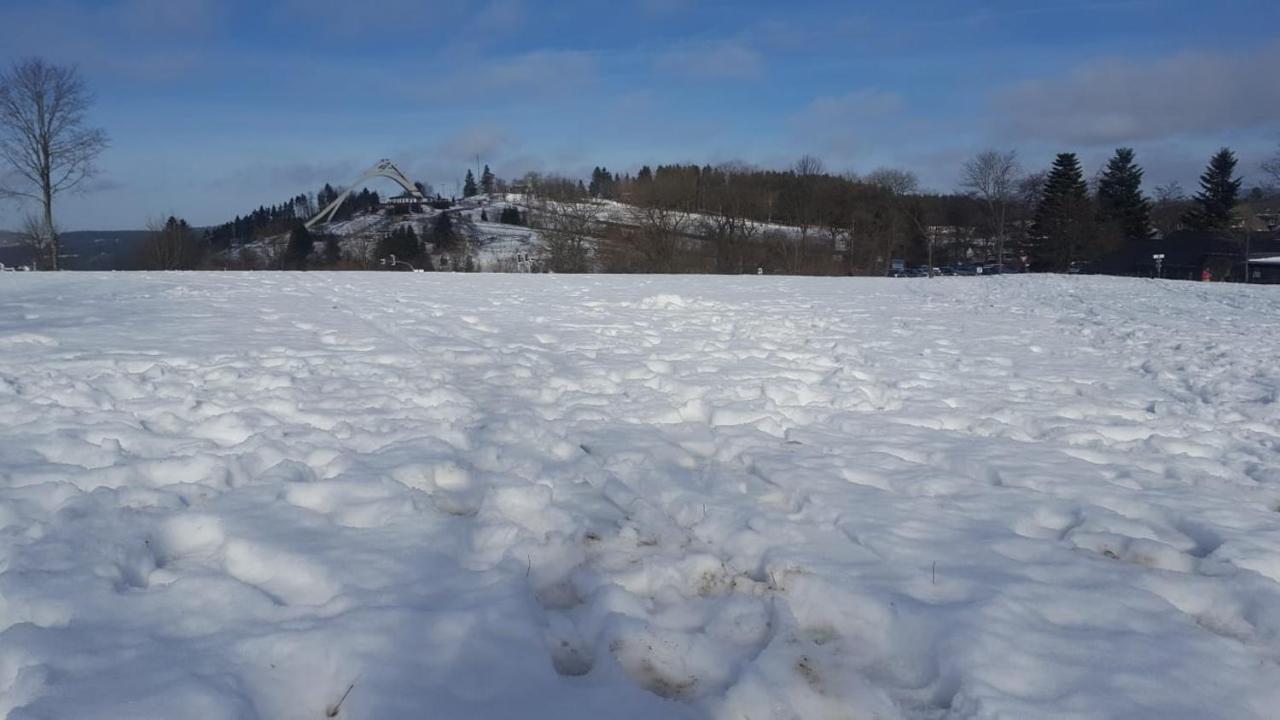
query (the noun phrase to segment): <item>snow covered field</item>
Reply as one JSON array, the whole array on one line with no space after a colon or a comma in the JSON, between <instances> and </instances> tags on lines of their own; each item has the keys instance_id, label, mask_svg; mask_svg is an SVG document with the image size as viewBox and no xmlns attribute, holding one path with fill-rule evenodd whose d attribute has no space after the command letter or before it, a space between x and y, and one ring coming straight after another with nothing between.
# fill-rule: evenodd
<instances>
[{"instance_id":1,"label":"snow covered field","mask_svg":"<svg viewBox=\"0 0 1280 720\"><path fill-rule=\"evenodd\" d=\"M929 280L406 274L7 274L0 277L0 718L773 718L1223 718L1280 718L1280 289L1052 275Z\"/></svg>"}]
</instances>

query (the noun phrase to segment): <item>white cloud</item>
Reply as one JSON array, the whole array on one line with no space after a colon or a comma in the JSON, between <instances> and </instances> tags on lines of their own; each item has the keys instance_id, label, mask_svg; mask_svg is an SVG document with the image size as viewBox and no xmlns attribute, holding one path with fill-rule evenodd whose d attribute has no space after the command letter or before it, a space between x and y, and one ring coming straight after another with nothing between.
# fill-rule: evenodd
<instances>
[{"instance_id":1,"label":"white cloud","mask_svg":"<svg viewBox=\"0 0 1280 720\"><path fill-rule=\"evenodd\" d=\"M654 60L654 66L658 71L672 75L702 79L752 79L762 75L765 67L764 57L757 50L735 41L721 41L712 43L672 47L661 53Z\"/></svg>"},{"instance_id":2,"label":"white cloud","mask_svg":"<svg viewBox=\"0 0 1280 720\"><path fill-rule=\"evenodd\" d=\"M820 96L812 100L804 109L792 116L791 121L794 130L809 143L818 143L825 152L834 155L839 160L849 160L871 145L882 135L887 123L895 121L905 108L905 102L899 94L872 88L852 91L841 95Z\"/></svg>"},{"instance_id":3,"label":"white cloud","mask_svg":"<svg viewBox=\"0 0 1280 720\"><path fill-rule=\"evenodd\" d=\"M1184 135L1207 134L1274 126L1280 116L1280 84L1276 74L1280 64L1280 43L1237 54L1194 52L1142 61L1118 59L1093 60L1063 76L1025 82L997 93L994 104L997 115L993 122L998 132L1023 140L1048 140L1086 145L1112 145Z\"/></svg>"},{"instance_id":4,"label":"white cloud","mask_svg":"<svg viewBox=\"0 0 1280 720\"><path fill-rule=\"evenodd\" d=\"M596 81L598 68L595 58L589 53L572 51L537 51L529 53L493 60L452 81L452 92L486 96L500 99L553 97L573 94Z\"/></svg>"},{"instance_id":5,"label":"white cloud","mask_svg":"<svg viewBox=\"0 0 1280 720\"><path fill-rule=\"evenodd\" d=\"M856 123L871 119L879 119L900 112L904 107L903 99L899 94L873 89L863 89L836 96L822 96L814 99L809 105L805 113L810 121L818 123Z\"/></svg>"}]
</instances>

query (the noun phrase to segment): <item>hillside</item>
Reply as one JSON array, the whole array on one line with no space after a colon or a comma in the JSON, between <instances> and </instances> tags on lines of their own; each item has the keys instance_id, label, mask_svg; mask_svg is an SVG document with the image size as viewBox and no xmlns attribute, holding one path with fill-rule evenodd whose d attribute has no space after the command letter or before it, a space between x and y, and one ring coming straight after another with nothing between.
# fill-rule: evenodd
<instances>
[{"instance_id":1,"label":"hillside","mask_svg":"<svg viewBox=\"0 0 1280 720\"><path fill-rule=\"evenodd\" d=\"M0 287L0 717L25 718L414 718L646 718L877 718L891 720L958 718L1269 718L1280 705L1280 371L1280 294L1268 287L1052 275L923 281L864 278L309 273L10 274Z\"/></svg>"},{"instance_id":2,"label":"hillside","mask_svg":"<svg viewBox=\"0 0 1280 720\"><path fill-rule=\"evenodd\" d=\"M538 268L547 255L543 230L526 226L531 221L539 227L549 222L554 226L559 216L570 216L583 222L575 227L596 243L609 229L639 230L643 209L622 202L602 199L585 199L573 202L551 201L514 192L464 198L445 211L428 207L419 212L394 213L385 209L361 212L349 219L315 226L312 232L318 237L332 236L338 239L345 258L362 263L369 269L380 266L377 242L399 228L410 227L427 246L438 267L442 261L460 266L470 256L473 268L484 272L519 272ZM237 244L222 256L231 263L246 253L257 259L277 257L287 243L287 233L280 233L246 244ZM692 246L705 245L705 224L715 221L710 215L669 211L680 218L671 234ZM742 226L750 229L752 237L797 240L803 233L797 228L780 224L742 221ZM432 228L440 214L448 214L452 221L457 245L451 249L431 248ZM526 225L497 223L504 209L516 209ZM830 247L830 238L815 230L810 236L813 247Z\"/></svg>"},{"instance_id":3,"label":"hillside","mask_svg":"<svg viewBox=\"0 0 1280 720\"><path fill-rule=\"evenodd\" d=\"M455 230L461 237L459 241L474 257L477 269L484 271L511 269L511 265L519 257L534 255L541 253L539 232L524 226L502 224L496 221L503 208L515 207L527 218L530 206L520 195L500 195L491 197L481 196L463 199L456 206L444 211L426 208L423 212L400 216L380 213L360 216L347 221L334 223L318 228L319 232L338 235L349 249L380 238L400 226L412 226L418 237L427 240L437 217L442 211L453 217Z\"/></svg>"}]
</instances>

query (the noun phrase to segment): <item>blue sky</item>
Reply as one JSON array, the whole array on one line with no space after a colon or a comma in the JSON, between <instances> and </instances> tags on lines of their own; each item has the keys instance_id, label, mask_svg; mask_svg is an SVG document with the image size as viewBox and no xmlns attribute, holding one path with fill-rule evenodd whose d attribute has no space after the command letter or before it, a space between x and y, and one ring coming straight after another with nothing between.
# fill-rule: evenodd
<instances>
[{"instance_id":1,"label":"blue sky","mask_svg":"<svg viewBox=\"0 0 1280 720\"><path fill-rule=\"evenodd\" d=\"M329 183L347 183L378 158L391 157L411 175L449 194L477 155L505 178L533 170L585 175L594 164L625 172L646 163L743 161L764 166L787 166L804 152L821 157L830 170L866 172L882 165L912 169L929 189L953 190L964 159L984 148L1016 148L1027 169L1043 169L1056 151L1076 150L1092 173L1118 144L1136 147L1151 185L1177 179L1190 190L1210 152L1226 143L1239 151L1242 174L1258 178L1257 163L1280 143L1280 4L1272 0L996 1L986 2L703 2L696 0L545 1L523 0L120 0L116 1L0 0L0 61L32 54L79 65L98 98L92 117L113 139L90 191L62 202L62 224L70 229L139 228L149 219L175 213L201 225ZM0 206L0 227L17 226L21 210Z\"/></svg>"}]
</instances>

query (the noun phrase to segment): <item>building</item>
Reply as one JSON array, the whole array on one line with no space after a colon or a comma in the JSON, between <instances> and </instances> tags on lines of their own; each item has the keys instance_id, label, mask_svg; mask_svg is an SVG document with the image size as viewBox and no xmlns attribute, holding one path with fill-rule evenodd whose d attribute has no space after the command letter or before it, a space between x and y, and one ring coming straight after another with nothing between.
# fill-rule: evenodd
<instances>
[{"instance_id":1,"label":"building","mask_svg":"<svg viewBox=\"0 0 1280 720\"><path fill-rule=\"evenodd\" d=\"M1280 284L1280 253L1252 253L1249 260L1247 269L1249 282L1259 284Z\"/></svg>"},{"instance_id":2,"label":"building","mask_svg":"<svg viewBox=\"0 0 1280 720\"><path fill-rule=\"evenodd\" d=\"M1160 239L1130 244L1090 265L1088 271L1093 273L1141 277L1161 277L1170 279L1199 280L1207 269L1214 280L1245 281L1248 265L1250 282L1280 282L1272 277L1271 265L1267 261L1280 257L1280 231L1228 234L1184 230L1171 233Z\"/></svg>"}]
</instances>

